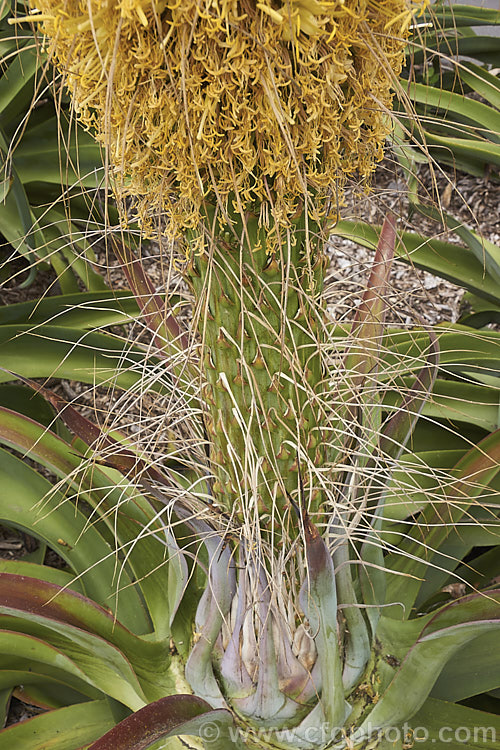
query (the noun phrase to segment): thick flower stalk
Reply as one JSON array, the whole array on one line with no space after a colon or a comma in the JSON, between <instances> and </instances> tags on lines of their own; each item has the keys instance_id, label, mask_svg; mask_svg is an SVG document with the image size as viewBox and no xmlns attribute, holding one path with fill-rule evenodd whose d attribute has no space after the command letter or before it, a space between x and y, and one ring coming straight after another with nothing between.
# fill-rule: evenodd
<instances>
[{"instance_id":1,"label":"thick flower stalk","mask_svg":"<svg viewBox=\"0 0 500 750\"><path fill-rule=\"evenodd\" d=\"M33 16L48 39L48 50L61 69L79 118L105 146L117 198L131 198L145 230L157 225L161 213L166 231L176 235L190 229L188 276L197 296L206 380L207 431L212 441L211 464L214 498L247 522L254 507L283 526L291 522L282 515L289 494L297 496L302 461L310 511L318 510L322 495L311 474L325 462L319 395L324 374L320 359L323 319L319 301L322 287L324 224L329 211L337 214L346 175L369 176L382 153L383 141L389 130L390 88L402 65L405 36L416 7L404 0L365 0L257 2L243 0L160 2L141 0L81 2L42 0Z\"/></svg>"},{"instance_id":2,"label":"thick flower stalk","mask_svg":"<svg viewBox=\"0 0 500 750\"><path fill-rule=\"evenodd\" d=\"M193 254L188 274L198 302L204 357L206 416L205 423L212 447L213 495L249 529L256 521L281 535L290 525L297 526L297 517L293 509L291 517L289 498L298 496L300 470L304 472L303 483L308 491L308 506L319 507L321 491L310 480L306 467L321 467L325 461L325 447L320 425L321 410L318 392L322 383L322 366L319 343L323 334L324 322L318 300L323 278L324 257L321 251L322 233L313 222L305 222L303 213L294 221L293 228L280 247L267 248L266 233L255 216L248 215L243 222L235 217L229 231L206 237L203 250Z\"/></svg>"}]
</instances>

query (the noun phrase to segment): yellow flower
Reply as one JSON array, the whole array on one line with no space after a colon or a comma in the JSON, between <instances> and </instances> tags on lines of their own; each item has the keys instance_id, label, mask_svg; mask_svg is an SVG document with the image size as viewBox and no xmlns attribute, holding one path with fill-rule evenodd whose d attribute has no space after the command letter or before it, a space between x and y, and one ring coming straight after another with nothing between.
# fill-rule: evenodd
<instances>
[{"instance_id":1,"label":"yellow flower","mask_svg":"<svg viewBox=\"0 0 500 750\"><path fill-rule=\"evenodd\" d=\"M301 204L313 195L318 208L329 191L339 194L344 177L355 172L367 177L382 154L382 145L389 128L383 108L392 106L391 86L402 65L406 31L416 3L402 0L213 0L35 0L41 31L48 37L50 51L72 93L79 119L107 149L113 169L113 185L118 198L133 197L138 214L144 219L161 211L169 217L171 231L197 224L204 200L216 201L231 213L237 195L239 209L272 213L275 222L285 226Z\"/></svg>"}]
</instances>

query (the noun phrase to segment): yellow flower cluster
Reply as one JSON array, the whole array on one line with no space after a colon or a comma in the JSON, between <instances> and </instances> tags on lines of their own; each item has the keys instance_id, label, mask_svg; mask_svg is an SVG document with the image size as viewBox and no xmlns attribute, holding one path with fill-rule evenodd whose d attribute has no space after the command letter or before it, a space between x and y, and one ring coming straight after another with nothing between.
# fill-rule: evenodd
<instances>
[{"instance_id":1,"label":"yellow flower cluster","mask_svg":"<svg viewBox=\"0 0 500 750\"><path fill-rule=\"evenodd\" d=\"M231 209L271 211L278 224L285 224L309 194L318 200L347 174L370 175L389 127L384 109L391 106L391 86L402 65L406 33L415 9L423 4L418 0L195 0L32 0L32 18L48 38L49 50L69 87L79 119L105 145L113 172L113 185L118 197L134 197L137 212L143 220L162 211L170 220L170 230L196 225L202 203L209 199Z\"/></svg>"}]
</instances>

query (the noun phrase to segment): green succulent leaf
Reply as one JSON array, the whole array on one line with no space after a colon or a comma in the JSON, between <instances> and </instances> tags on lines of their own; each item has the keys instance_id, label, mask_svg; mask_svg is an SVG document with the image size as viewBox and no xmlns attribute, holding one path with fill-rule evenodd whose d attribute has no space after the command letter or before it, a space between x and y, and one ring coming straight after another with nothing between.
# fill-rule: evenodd
<instances>
[{"instance_id":1,"label":"green succulent leaf","mask_svg":"<svg viewBox=\"0 0 500 750\"><path fill-rule=\"evenodd\" d=\"M5 70L0 78L0 111L5 119L8 115L12 117L23 109L25 102L18 96L24 88L30 88L32 85L31 80L41 65L40 57L33 45L29 45L24 48L21 48Z\"/></svg>"},{"instance_id":2,"label":"green succulent leaf","mask_svg":"<svg viewBox=\"0 0 500 750\"><path fill-rule=\"evenodd\" d=\"M7 747L21 747L25 750L73 750L87 746L116 724L116 712L108 700L98 700L77 704L48 712L9 727L0 732L0 743Z\"/></svg>"},{"instance_id":3,"label":"green succulent leaf","mask_svg":"<svg viewBox=\"0 0 500 750\"><path fill-rule=\"evenodd\" d=\"M102 179L100 175L103 171L100 148L90 134L80 128L74 133L74 125L70 125L65 121L63 112L59 117L53 117L27 129L15 153L16 169L23 184L42 180L47 183L52 183L58 187L62 185L75 185L92 188L99 187ZM37 52L29 51L32 56L37 57Z\"/></svg>"},{"instance_id":4,"label":"green succulent leaf","mask_svg":"<svg viewBox=\"0 0 500 750\"><path fill-rule=\"evenodd\" d=\"M31 562L24 559L18 560L0 559L0 573L7 573L32 578L54 584L64 589L69 588L83 595L84 591L80 580L75 578L73 574L67 570L60 569L48 565L44 565Z\"/></svg>"},{"instance_id":5,"label":"green succulent leaf","mask_svg":"<svg viewBox=\"0 0 500 750\"><path fill-rule=\"evenodd\" d=\"M136 588L131 586L131 580L126 570L122 569L117 580L116 559L117 552L105 539L93 524L89 524L86 516L65 499L63 495L52 487L50 483L27 464L4 450L0 450L0 475L4 492L0 501L0 519L5 523L24 530L42 540L55 549L80 578L87 594L104 606L116 609L121 620L139 632L147 632L151 627L141 598ZM118 594L118 586L124 586L123 590Z\"/></svg>"},{"instance_id":6,"label":"green succulent leaf","mask_svg":"<svg viewBox=\"0 0 500 750\"><path fill-rule=\"evenodd\" d=\"M0 727L4 726L6 722L11 700L12 692L12 688L6 689L0 689Z\"/></svg>"},{"instance_id":7,"label":"green succulent leaf","mask_svg":"<svg viewBox=\"0 0 500 750\"><path fill-rule=\"evenodd\" d=\"M126 291L80 292L76 294L51 296L29 301L4 306L0 308L0 325L30 324L34 327L44 323L83 330L94 330L113 325L128 323L139 315L139 309L130 292Z\"/></svg>"},{"instance_id":8,"label":"green succulent leaf","mask_svg":"<svg viewBox=\"0 0 500 750\"><path fill-rule=\"evenodd\" d=\"M475 695L481 694L500 687L500 656L498 648L498 634L495 631L478 635L460 654L460 658L450 660L445 666L438 678L432 691L432 696L447 701L457 702Z\"/></svg>"},{"instance_id":9,"label":"green succulent leaf","mask_svg":"<svg viewBox=\"0 0 500 750\"><path fill-rule=\"evenodd\" d=\"M316 640L320 662L323 687L322 698L322 705L326 721L332 726L342 726L345 714L344 697L343 690L339 690L339 686L343 684L336 623L337 600L333 562L326 544L312 523L305 516L304 521L306 533L306 551L309 574L309 580L301 590L302 604L314 631L318 633ZM361 643L362 659L364 656L364 642Z\"/></svg>"},{"instance_id":10,"label":"green succulent leaf","mask_svg":"<svg viewBox=\"0 0 500 750\"><path fill-rule=\"evenodd\" d=\"M490 432L500 427L500 389L474 383L437 378L432 387L432 395L423 403L421 415L428 418L446 420L451 423L464 423L476 425ZM414 386L411 379L406 377L401 379L399 391L384 391L384 405L402 409L401 398L401 393L408 394Z\"/></svg>"},{"instance_id":11,"label":"green succulent leaf","mask_svg":"<svg viewBox=\"0 0 500 750\"><path fill-rule=\"evenodd\" d=\"M471 62L464 62L460 65L459 72L460 78L475 91L479 94L498 110L500 110L500 86L498 77L484 68ZM500 117L500 114L496 116Z\"/></svg>"},{"instance_id":12,"label":"green succulent leaf","mask_svg":"<svg viewBox=\"0 0 500 750\"><path fill-rule=\"evenodd\" d=\"M6 369L0 373L0 382L12 380L14 376L5 370L10 370L26 377L56 377L77 380L94 385L98 383L128 389L132 388L141 382L144 363L144 353L137 347L108 334L97 332L81 332L73 328L47 325L40 330L36 326L25 325L5 325L0 327L0 345L2 349L2 366ZM162 390L162 384L154 383L151 389Z\"/></svg>"},{"instance_id":13,"label":"green succulent leaf","mask_svg":"<svg viewBox=\"0 0 500 750\"><path fill-rule=\"evenodd\" d=\"M114 671L130 680L131 685L137 690L137 674L150 700L154 700L173 691L174 677L169 673L170 657L169 641L153 641L138 637L126 628L108 611L91 600L69 589L64 590L49 582L2 573L0 577L1 600L5 606L5 614L19 618L19 628L32 627L29 632L37 636L39 631L45 633L45 639L57 646L57 641L62 637L64 644L68 639L78 644L88 643L88 659L92 666L92 654L102 652L104 660L109 658L117 664ZM132 673L129 663L135 668Z\"/></svg>"},{"instance_id":14,"label":"green succulent leaf","mask_svg":"<svg viewBox=\"0 0 500 750\"><path fill-rule=\"evenodd\" d=\"M424 750L429 750L444 747L454 750L498 750L500 746L500 724L499 717L485 712L440 700L429 698L408 723L410 728L409 743L414 739L415 745ZM389 750L389 747L381 746L381 750Z\"/></svg>"},{"instance_id":15,"label":"green succulent leaf","mask_svg":"<svg viewBox=\"0 0 500 750\"><path fill-rule=\"evenodd\" d=\"M404 543L404 554L391 554L386 559L386 564L389 569L398 574L390 578L388 584L388 600L404 604L407 617L422 585L422 579L431 560L460 520L467 512L472 501L479 496L500 471L500 430L497 430L468 451L457 463L452 472L455 480L442 491L442 500L432 503L422 511L419 527L409 533ZM422 536L422 527L427 529L424 540ZM394 610L393 616L398 616Z\"/></svg>"},{"instance_id":16,"label":"green succulent leaf","mask_svg":"<svg viewBox=\"0 0 500 750\"><path fill-rule=\"evenodd\" d=\"M423 705L439 674L450 658L473 639L489 631L497 631L500 627L500 592L492 591L485 594L475 594L447 605L436 613L421 620L422 627L414 644L409 648L405 642L405 632L419 626L419 620L404 624L387 622L387 618L381 618L377 635L381 643L381 648L392 653L397 652L398 630L403 637L400 662L391 674L383 662L382 683L376 704L360 727L359 733L367 732L369 727L395 726L417 712Z\"/></svg>"},{"instance_id":17,"label":"green succulent leaf","mask_svg":"<svg viewBox=\"0 0 500 750\"><path fill-rule=\"evenodd\" d=\"M430 350L426 355L427 363L421 368L402 402L398 403L397 412L382 426L379 441L380 450L394 458L398 458L412 435L417 421L420 414L428 402L431 391L433 391L438 371L439 355L439 348L436 336L429 331L430 343Z\"/></svg>"},{"instance_id":18,"label":"green succulent leaf","mask_svg":"<svg viewBox=\"0 0 500 750\"><path fill-rule=\"evenodd\" d=\"M175 540L167 535L161 516L127 479L117 472L99 467L93 460L87 461L62 439L32 420L0 407L0 441L38 462L53 472L94 509L93 527L98 518L104 517L98 531L105 532L104 523L112 534L109 539L122 551L127 563L126 568L131 570L137 582L135 588L141 591L159 639L170 636L169 626L178 601L172 601L172 591L178 588L180 597L184 589L186 574L182 557L179 553ZM76 535L86 533L87 517L78 510L77 514L67 505L54 512L73 515L73 525ZM78 581L85 586L85 578L92 575L93 565L98 559L97 555L94 560L86 559L82 568L75 569L77 559L71 558L71 564L77 574L86 573ZM93 574L101 576L98 565ZM136 608L140 611L142 605L136 601ZM59 528L59 523L54 520L53 524ZM126 578L121 581L126 586ZM103 556L106 550L100 549ZM130 590L126 598L131 596Z\"/></svg>"},{"instance_id":19,"label":"green succulent leaf","mask_svg":"<svg viewBox=\"0 0 500 750\"><path fill-rule=\"evenodd\" d=\"M435 34L440 34L444 31L450 30L454 33L462 27L495 25L500 24L500 11L485 7L481 7L465 4L454 4L451 6L447 3L441 0L427 8L423 16L423 21L431 24L432 28L426 32L431 36ZM480 40L476 43L480 48Z\"/></svg>"},{"instance_id":20,"label":"green succulent leaf","mask_svg":"<svg viewBox=\"0 0 500 750\"><path fill-rule=\"evenodd\" d=\"M406 90L412 101L440 110L444 110L446 118L450 112L459 116L459 122L469 121L479 135L500 144L500 135L498 135L498 129L500 118L500 113L486 104L446 90L440 87L428 86L418 83L409 83Z\"/></svg>"},{"instance_id":21,"label":"green succulent leaf","mask_svg":"<svg viewBox=\"0 0 500 750\"><path fill-rule=\"evenodd\" d=\"M431 51L440 52L445 58L452 57L461 57L472 58L498 68L500 61L500 45L497 37L477 34L460 36L456 34L439 35L437 39L426 40L423 50L421 42L413 47L412 52L414 64L421 64ZM499 12L488 9L482 9L484 13L484 21L480 21L476 25L498 24ZM480 18L480 9L476 8L474 13ZM455 14L455 5L451 11L451 18ZM474 16L470 13L469 18Z\"/></svg>"},{"instance_id":22,"label":"green succulent leaf","mask_svg":"<svg viewBox=\"0 0 500 750\"><path fill-rule=\"evenodd\" d=\"M4 630L0 632L0 684L1 688L31 685L44 677L54 680L91 699L100 699L104 696L90 684L87 675L61 651L37 638L13 631Z\"/></svg>"},{"instance_id":23,"label":"green succulent leaf","mask_svg":"<svg viewBox=\"0 0 500 750\"><path fill-rule=\"evenodd\" d=\"M17 631L41 640L60 651L74 663L89 684L105 695L112 697L132 710L136 710L145 705L147 701L138 679L124 655L106 640L60 620L30 611L35 596L24 596L20 593L16 596L6 597L0 607L0 624L3 629ZM5 584L5 573L0 580ZM18 603L20 608L9 605Z\"/></svg>"}]
</instances>

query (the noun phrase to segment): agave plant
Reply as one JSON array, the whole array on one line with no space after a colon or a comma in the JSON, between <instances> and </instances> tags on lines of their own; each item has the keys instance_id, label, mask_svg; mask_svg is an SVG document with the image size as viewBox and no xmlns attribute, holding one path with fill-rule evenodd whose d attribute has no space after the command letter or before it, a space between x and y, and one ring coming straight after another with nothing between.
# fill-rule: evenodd
<instances>
[{"instance_id":1,"label":"agave plant","mask_svg":"<svg viewBox=\"0 0 500 750\"><path fill-rule=\"evenodd\" d=\"M49 38L51 55L65 74L79 118L107 146L116 196L138 213L146 233L161 219L165 231L176 233L185 252L173 259L193 291L193 332L187 340L141 273L138 260L123 252L156 347L154 387L172 423L183 424L184 444L164 450L162 433L148 446L131 443L121 430L101 430L51 392L38 387L78 439L72 445L26 418L4 411L2 440L55 472L61 483L53 490L27 466L30 481L18 482L19 462L6 453L9 496L21 499L2 510L9 524L25 527L27 510L40 502L33 533L58 550L76 575L68 574L6 570L0 579L5 646L20 656L7 664L4 686L28 685L27 694L52 711L4 731L1 739L34 747L95 748L182 747L182 736L197 736L205 747L369 748L411 743L410 718L426 728L430 741L441 736L440 713L446 711L447 726L481 725L476 712L429 697L440 673L463 645L481 638L483 647L499 625L498 590L475 590L455 602L438 600L454 569L476 544L475 537L461 537L470 525L495 540L496 516L488 495L499 470L500 437L495 431L473 446L465 429L452 457L403 456L439 373L498 372L498 334L479 335L471 348L466 331L385 331L386 290L395 244L394 219L386 220L365 294L350 327L338 328L327 318L323 286L326 221L335 197L328 188L337 174L337 200L341 201L342 178L356 169L368 177L389 127L379 105L389 106L391 78L399 71L412 9L397 1L381 6L319 3L198 5L194 3L65 4L43 1L31 17ZM129 381L115 378L114 349L104 378L134 391L139 352L131 348ZM471 417L453 409L454 419L468 423L487 418L484 411ZM486 668L477 693L498 687ZM36 653L36 671L25 668L28 653ZM430 407L449 414L437 397Z\"/></svg>"},{"instance_id":2,"label":"agave plant","mask_svg":"<svg viewBox=\"0 0 500 750\"><path fill-rule=\"evenodd\" d=\"M442 379L440 373L499 368L500 336L479 334L472 354L469 332L383 330L384 298L394 241L393 227L387 225L372 274L351 332L337 329L332 340L345 352L344 365L336 367L339 430L347 457L337 477L336 505L321 523L290 497L292 508L304 526L292 554L305 556L304 567L290 566L300 582L294 614L302 609L302 620L290 638L292 617L285 598L288 588L262 576L258 611L250 607L254 564L239 523L214 506L202 458L194 462L193 449L180 456L178 443L163 451L162 470L118 430L101 429L53 393L26 379L52 406L78 440L3 406L0 421L0 440L60 478L54 485L18 458L2 450L3 522L27 530L58 552L68 566L60 571L34 561L1 562L2 685L5 699L11 692L49 711L0 733L4 742L30 748L92 746L96 748L180 747L176 734L207 747L408 747L413 732L430 743L453 738L458 729L494 748L498 719L455 702L498 687L498 669L494 648L498 618L498 593L492 584L498 565L497 509L491 499L498 486L500 433L485 433L499 420L493 392L489 408L487 389ZM172 381L166 376L156 382L157 398L172 402ZM284 720L275 707L264 715L272 699L294 708ZM129 375L115 363L116 383L131 390ZM342 718L329 715L326 700L336 701L342 699ZM470 437L479 427L485 436L477 446L470 447ZM452 595L454 580L464 586L462 599ZM455 661L453 655L471 641L468 654ZM355 407L359 411L357 434L350 430ZM460 436L449 433L451 420L460 425ZM399 363L400 387L394 384L394 363ZM432 421L416 418L425 407ZM255 700L263 686L266 700Z\"/></svg>"}]
</instances>

